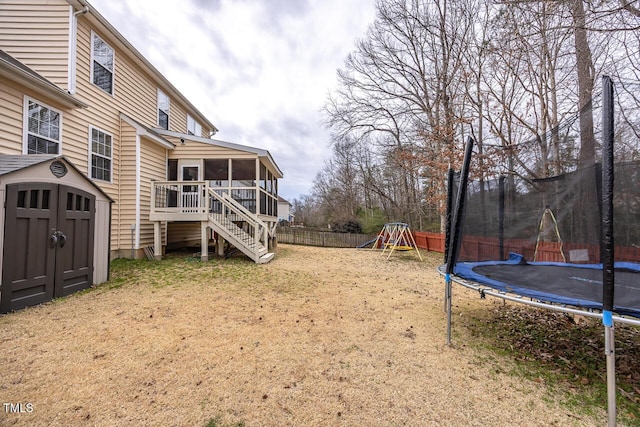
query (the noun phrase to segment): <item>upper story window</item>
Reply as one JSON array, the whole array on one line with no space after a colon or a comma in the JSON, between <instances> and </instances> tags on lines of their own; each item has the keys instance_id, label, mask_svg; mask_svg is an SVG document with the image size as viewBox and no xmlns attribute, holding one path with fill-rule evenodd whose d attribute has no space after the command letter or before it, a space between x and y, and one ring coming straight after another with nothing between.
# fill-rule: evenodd
<instances>
[{"instance_id":1,"label":"upper story window","mask_svg":"<svg viewBox=\"0 0 640 427\"><path fill-rule=\"evenodd\" d=\"M202 136L202 128L200 124L192 117L189 115L187 115L187 133L191 135L198 136L198 137Z\"/></svg>"},{"instance_id":2,"label":"upper story window","mask_svg":"<svg viewBox=\"0 0 640 427\"><path fill-rule=\"evenodd\" d=\"M168 96L159 89L158 90L158 126L168 131L169 127L169 119L170 101Z\"/></svg>"},{"instance_id":3,"label":"upper story window","mask_svg":"<svg viewBox=\"0 0 640 427\"><path fill-rule=\"evenodd\" d=\"M90 172L91 178L111 182L112 178L112 140L113 142L112 135L90 126Z\"/></svg>"},{"instance_id":4,"label":"upper story window","mask_svg":"<svg viewBox=\"0 0 640 427\"><path fill-rule=\"evenodd\" d=\"M92 52L91 50L92 59L91 78L93 83L108 93L113 95L114 71L114 58L115 54L113 49L94 33L92 33Z\"/></svg>"},{"instance_id":5,"label":"upper story window","mask_svg":"<svg viewBox=\"0 0 640 427\"><path fill-rule=\"evenodd\" d=\"M61 154L61 133L62 113L38 101L25 97L24 116L25 135L23 149L23 153L28 154Z\"/></svg>"}]
</instances>

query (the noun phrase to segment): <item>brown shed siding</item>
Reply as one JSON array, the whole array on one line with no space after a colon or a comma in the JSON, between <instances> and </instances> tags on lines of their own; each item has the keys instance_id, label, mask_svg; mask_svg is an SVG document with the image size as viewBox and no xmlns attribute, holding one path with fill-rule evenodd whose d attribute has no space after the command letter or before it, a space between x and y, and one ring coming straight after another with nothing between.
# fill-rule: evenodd
<instances>
[{"instance_id":1,"label":"brown shed siding","mask_svg":"<svg viewBox=\"0 0 640 427\"><path fill-rule=\"evenodd\" d=\"M0 4L0 44L3 50L48 79L60 87L66 89L68 84L68 57L70 6L64 1L17 1L3 0Z\"/></svg>"}]
</instances>

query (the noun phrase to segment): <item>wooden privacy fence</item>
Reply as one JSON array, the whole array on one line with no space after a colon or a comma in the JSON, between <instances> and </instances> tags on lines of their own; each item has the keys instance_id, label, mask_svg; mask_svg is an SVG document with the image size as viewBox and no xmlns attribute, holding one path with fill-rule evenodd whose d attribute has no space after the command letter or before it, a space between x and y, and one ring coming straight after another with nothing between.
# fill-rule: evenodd
<instances>
[{"instance_id":1,"label":"wooden privacy fence","mask_svg":"<svg viewBox=\"0 0 640 427\"><path fill-rule=\"evenodd\" d=\"M421 232L417 231L413 233L416 244L419 248L424 249L428 251L433 251L437 252L444 253L444 235L441 233Z\"/></svg>"},{"instance_id":2,"label":"wooden privacy fence","mask_svg":"<svg viewBox=\"0 0 640 427\"><path fill-rule=\"evenodd\" d=\"M536 240L516 239L505 239L503 245L504 249L503 260L511 252L522 254L527 261L552 262L591 263L600 263L600 245L568 242L561 243L541 241L538 245L536 254ZM500 259L499 239L495 238L476 236L464 236L460 253L460 260L496 260ZM615 246L615 261L640 262L640 248Z\"/></svg>"},{"instance_id":3,"label":"wooden privacy fence","mask_svg":"<svg viewBox=\"0 0 640 427\"><path fill-rule=\"evenodd\" d=\"M310 230L296 227L285 227L279 226L277 229L277 239L281 243L295 244L313 246L336 247L343 247L354 248L376 239L379 233L371 234L339 233ZM444 237L441 233L415 232L413 234L418 247L429 251L444 252Z\"/></svg>"},{"instance_id":4,"label":"wooden privacy fence","mask_svg":"<svg viewBox=\"0 0 640 427\"><path fill-rule=\"evenodd\" d=\"M376 239L377 234L355 234L314 231L295 227L277 227L278 242L284 243L315 246L354 248ZM508 257L509 252L513 252L523 255L528 261L535 261L558 262L564 262L560 250L560 244L556 242L540 242L536 253L536 240L512 239L504 239L504 257ZM464 236L460 254L460 260L496 260L500 259L499 239L479 236ZM577 262L600 263L600 246L565 242L561 246L567 262ZM421 232L417 231L413 233L418 248L430 251L444 253L445 239L442 233ZM616 246L615 251L616 261L640 262L640 247L626 247Z\"/></svg>"},{"instance_id":5,"label":"wooden privacy fence","mask_svg":"<svg viewBox=\"0 0 640 427\"><path fill-rule=\"evenodd\" d=\"M286 227L278 226L276 233L278 242L283 243L313 246L329 247L348 248L354 248L363 244L376 238L377 234L336 233L328 231L309 230L304 228L292 227Z\"/></svg>"}]
</instances>

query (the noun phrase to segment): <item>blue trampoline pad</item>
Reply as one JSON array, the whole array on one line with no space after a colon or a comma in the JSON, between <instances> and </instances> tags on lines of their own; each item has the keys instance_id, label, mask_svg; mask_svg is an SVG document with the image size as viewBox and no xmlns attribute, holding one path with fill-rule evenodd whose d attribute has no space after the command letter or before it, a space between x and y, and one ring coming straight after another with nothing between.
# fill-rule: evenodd
<instances>
[{"instance_id":1,"label":"blue trampoline pad","mask_svg":"<svg viewBox=\"0 0 640 427\"><path fill-rule=\"evenodd\" d=\"M483 284L497 290L552 303L571 305L588 309L602 310L603 274L601 264L579 264L540 262L527 262L520 254L511 254L507 261L459 262L454 266L454 274L461 278ZM622 262L615 264L614 312L640 318L640 264Z\"/></svg>"}]
</instances>

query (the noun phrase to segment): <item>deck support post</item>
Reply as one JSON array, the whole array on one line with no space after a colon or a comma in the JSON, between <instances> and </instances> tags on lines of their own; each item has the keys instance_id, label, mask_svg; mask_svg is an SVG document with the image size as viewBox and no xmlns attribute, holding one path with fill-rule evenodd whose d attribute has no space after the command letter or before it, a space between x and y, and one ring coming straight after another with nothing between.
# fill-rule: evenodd
<instances>
[{"instance_id":1,"label":"deck support post","mask_svg":"<svg viewBox=\"0 0 640 427\"><path fill-rule=\"evenodd\" d=\"M224 257L224 247L225 241L223 237L218 233L217 236L216 245L217 255L221 257Z\"/></svg>"},{"instance_id":2,"label":"deck support post","mask_svg":"<svg viewBox=\"0 0 640 427\"><path fill-rule=\"evenodd\" d=\"M154 221L154 257L157 261L162 259L162 235L161 231L162 229L161 225L161 221Z\"/></svg>"},{"instance_id":3,"label":"deck support post","mask_svg":"<svg viewBox=\"0 0 640 427\"><path fill-rule=\"evenodd\" d=\"M206 221L201 221L201 261L208 261L208 222Z\"/></svg>"}]
</instances>

